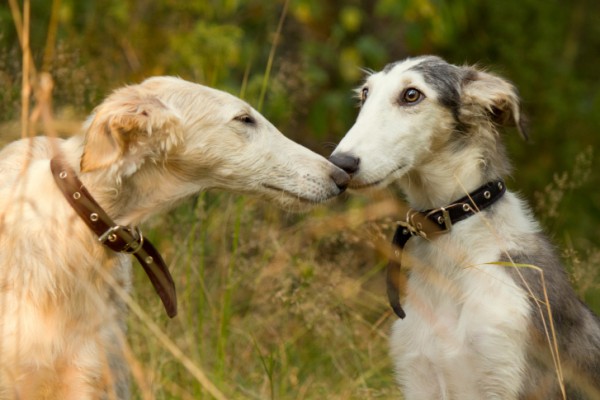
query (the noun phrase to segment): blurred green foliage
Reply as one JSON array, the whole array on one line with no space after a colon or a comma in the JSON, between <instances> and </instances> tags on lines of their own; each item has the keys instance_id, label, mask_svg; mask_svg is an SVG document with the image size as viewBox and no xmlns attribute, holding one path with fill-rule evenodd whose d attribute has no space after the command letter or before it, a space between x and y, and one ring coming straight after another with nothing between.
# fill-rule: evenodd
<instances>
[{"instance_id":1,"label":"blurred green foliage","mask_svg":"<svg viewBox=\"0 0 600 400\"><path fill-rule=\"evenodd\" d=\"M590 247L600 232L600 194L596 189L600 184L593 150L600 141L600 2L593 0L558 1L522 0L487 1L461 0L290 0L268 85L267 97L262 112L290 137L326 155L352 124L357 112L351 89L360 83L364 69L378 70L388 63L404 57L430 53L439 54L454 63L478 63L512 80L521 91L524 109L529 118L532 144L521 143L515 134L507 138L517 169L511 186L519 188L529 199L548 200L549 192L565 171L571 183L557 202L559 212L551 216L540 206L537 212L558 241L584 251ZM230 91L257 105L277 24L284 7L284 1L232 0L177 1L173 0L31 0L31 47L37 66L51 72L55 80L54 103L55 113L83 116L113 88L157 74L172 74ZM18 41L9 7L5 2L0 7L0 122L18 119L21 66ZM583 158L590 172L582 179L573 177L576 158ZM48 28L53 24L57 27L55 41L48 43ZM53 18L52 6L58 6Z\"/></svg>"}]
</instances>

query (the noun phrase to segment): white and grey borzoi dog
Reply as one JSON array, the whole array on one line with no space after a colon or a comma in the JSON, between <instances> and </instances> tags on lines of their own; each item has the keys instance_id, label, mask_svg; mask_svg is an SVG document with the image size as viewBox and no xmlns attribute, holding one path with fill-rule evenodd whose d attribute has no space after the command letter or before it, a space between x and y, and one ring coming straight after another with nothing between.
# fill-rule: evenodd
<instances>
[{"instance_id":1,"label":"white and grey borzoi dog","mask_svg":"<svg viewBox=\"0 0 600 400\"><path fill-rule=\"evenodd\" d=\"M358 90L362 105L355 123L331 155L330 160L351 174L350 188L383 187L396 181L412 208L396 232L394 243L403 248L401 256L409 277L390 283L390 300L397 314L403 317L394 323L391 338L391 353L397 373L397 379L407 400L428 399L476 400L481 399L600 399L600 321L572 290L553 248L542 234L527 205L514 194L505 190L502 178L509 174L509 164L499 132L503 124L522 125L516 88L502 78L475 68L454 66L437 57L427 56L390 64L380 72L371 74ZM399 279L393 271L387 279Z\"/></svg>"},{"instance_id":2,"label":"white and grey borzoi dog","mask_svg":"<svg viewBox=\"0 0 600 400\"><path fill-rule=\"evenodd\" d=\"M131 256L111 250L125 236L136 243L125 243L121 251L134 252L144 266L171 316L176 312L172 281L163 265L154 266L160 257L147 248L137 230L131 228L150 216L199 191L214 188L257 195L290 210L327 200L343 191L349 179L347 174L320 156L286 138L260 114L246 103L229 94L171 77L158 77L114 91L94 112L84 134L66 140L45 138L25 139L9 144L0 155L0 399L39 400L128 399L128 371L122 348L125 316L122 302L114 288L114 282L126 291L130 286ZM98 237L96 225L103 225Z\"/></svg>"}]
</instances>

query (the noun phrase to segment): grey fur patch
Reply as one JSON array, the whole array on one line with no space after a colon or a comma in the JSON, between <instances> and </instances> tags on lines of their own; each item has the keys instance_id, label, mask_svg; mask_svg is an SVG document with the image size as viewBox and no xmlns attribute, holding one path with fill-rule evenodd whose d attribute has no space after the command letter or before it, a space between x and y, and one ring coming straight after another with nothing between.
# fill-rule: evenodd
<instances>
[{"instance_id":1,"label":"grey fur patch","mask_svg":"<svg viewBox=\"0 0 600 400\"><path fill-rule=\"evenodd\" d=\"M544 236L539 234L535 240L536 248L525 249L520 253L511 254L510 257L514 263L535 265L543 270L546 291L550 305L561 360L568 380L572 377L571 382L567 384L567 398L572 399L595 399L600 393L600 320L577 296L571 286L554 248ZM536 358L529 365L536 369L528 371L529 377L545 377L543 381L552 383L555 387L549 390L558 392L558 386L555 379L556 373L551 361L551 357L546 337L546 330L550 331L550 326L546 305L541 303L545 298L540 272L531 268L520 268L506 268L521 288L529 294L525 281L535 296L529 298L532 308L532 325L534 333L529 353L531 358ZM524 398L530 398L526 395L540 391L533 378L525 386ZM509 262L508 256L501 261Z\"/></svg>"},{"instance_id":2,"label":"grey fur patch","mask_svg":"<svg viewBox=\"0 0 600 400\"><path fill-rule=\"evenodd\" d=\"M438 99L441 104L450 109L456 121L459 122L459 112L461 104L460 91L461 85L463 81L465 73L463 69L454 65L449 64L441 58L434 56L423 57L424 60L410 69L421 73L426 83L432 87L438 94Z\"/></svg>"},{"instance_id":3,"label":"grey fur patch","mask_svg":"<svg viewBox=\"0 0 600 400\"><path fill-rule=\"evenodd\" d=\"M405 61L395 61L397 62L390 63L386 65L382 71L382 72L386 74L388 73L395 67L399 64Z\"/></svg>"}]
</instances>

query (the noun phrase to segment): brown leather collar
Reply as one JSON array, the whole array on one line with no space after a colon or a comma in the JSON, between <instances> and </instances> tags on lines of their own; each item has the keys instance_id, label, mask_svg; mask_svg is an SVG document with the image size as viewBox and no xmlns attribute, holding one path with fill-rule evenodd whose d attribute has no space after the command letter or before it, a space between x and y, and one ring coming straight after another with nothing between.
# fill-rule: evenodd
<instances>
[{"instance_id":1,"label":"brown leather collar","mask_svg":"<svg viewBox=\"0 0 600 400\"><path fill-rule=\"evenodd\" d=\"M86 224L98 237L98 242L116 252L133 254L141 264L160 298L169 317L173 318L177 313L177 302L175 286L167 266L157 250L148 240L144 238L139 228L116 225L95 200L78 178L76 173L61 157L54 157L50 164L53 176L57 185L73 209Z\"/></svg>"}]
</instances>

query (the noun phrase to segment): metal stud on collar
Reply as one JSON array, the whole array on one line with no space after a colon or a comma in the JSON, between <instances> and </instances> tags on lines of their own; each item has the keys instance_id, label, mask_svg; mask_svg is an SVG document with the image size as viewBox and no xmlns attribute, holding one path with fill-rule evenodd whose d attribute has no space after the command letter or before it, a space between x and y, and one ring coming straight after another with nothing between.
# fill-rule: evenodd
<instances>
[{"instance_id":1,"label":"metal stud on collar","mask_svg":"<svg viewBox=\"0 0 600 400\"><path fill-rule=\"evenodd\" d=\"M67 172L63 170L63 172L62 170L59 174L59 178L62 179L66 179L67 175Z\"/></svg>"},{"instance_id":2,"label":"metal stud on collar","mask_svg":"<svg viewBox=\"0 0 600 400\"><path fill-rule=\"evenodd\" d=\"M90 220L94 222L98 221L99 217L97 213L91 213L90 216Z\"/></svg>"},{"instance_id":3,"label":"metal stud on collar","mask_svg":"<svg viewBox=\"0 0 600 400\"><path fill-rule=\"evenodd\" d=\"M467 212L470 211L471 208L469 204L465 203L462 207L463 211Z\"/></svg>"},{"instance_id":4,"label":"metal stud on collar","mask_svg":"<svg viewBox=\"0 0 600 400\"><path fill-rule=\"evenodd\" d=\"M489 200L491 197L491 192L489 191L485 191L484 194L484 198Z\"/></svg>"}]
</instances>

